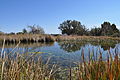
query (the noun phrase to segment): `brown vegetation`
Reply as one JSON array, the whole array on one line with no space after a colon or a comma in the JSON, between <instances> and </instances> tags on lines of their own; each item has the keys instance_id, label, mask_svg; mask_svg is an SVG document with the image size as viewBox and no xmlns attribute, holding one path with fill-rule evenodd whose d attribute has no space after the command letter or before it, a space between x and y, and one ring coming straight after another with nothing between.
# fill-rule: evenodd
<instances>
[{"instance_id":1,"label":"brown vegetation","mask_svg":"<svg viewBox=\"0 0 120 80\"><path fill-rule=\"evenodd\" d=\"M115 39L115 37L101 36L57 36L56 39L58 41L98 41L96 42L107 40L107 41L111 40L115 40L120 41L120 38L116 37Z\"/></svg>"},{"instance_id":2,"label":"brown vegetation","mask_svg":"<svg viewBox=\"0 0 120 80\"><path fill-rule=\"evenodd\" d=\"M36 53L35 51L33 55L32 52L27 52L24 54L19 54L19 52L14 52L6 53L4 50L4 43L3 46L1 53L2 57L0 57L0 76L1 80L13 80L11 79L20 80L56 80L56 79L59 80L57 77L58 76L64 75L66 74L58 74L57 71L59 71L59 73L64 70L66 71L67 70L65 69L57 68L57 64L51 64L51 68L49 65L50 58L45 64L42 63L42 59L39 55L39 58L37 55L37 51ZM82 49L81 57L82 61L83 62L78 63L78 67L71 67L67 69L68 71L69 69L69 76L64 76L66 77L70 80L106 80L119 80L120 78L120 64L119 53L116 51L118 50L116 47L114 55L108 49L108 56L107 60L103 60L102 52L100 50L96 55L98 56L96 57L94 52L89 52L88 60L85 60L86 58L84 49ZM119 40L119 38L103 37L92 37L83 36L85 37L77 36L76 37L79 39L95 39L99 40L99 38L104 40L105 39ZM73 40L73 36L67 36L67 39L71 39ZM15 57L9 57L9 55L13 55L14 54L18 55ZM15 47L16 49L20 44L20 43ZM61 38L62 39L64 39L62 35ZM37 56L37 60L36 61L36 56ZM75 35L74 37L75 39Z\"/></svg>"},{"instance_id":3,"label":"brown vegetation","mask_svg":"<svg viewBox=\"0 0 120 80\"><path fill-rule=\"evenodd\" d=\"M0 35L0 40L2 44L5 38L5 40L6 44L13 43L11 44L15 43L18 43L20 41L22 43L29 43L42 42L53 42L54 40L54 38L52 36L48 35L32 34L17 34L13 35Z\"/></svg>"},{"instance_id":4,"label":"brown vegetation","mask_svg":"<svg viewBox=\"0 0 120 80\"><path fill-rule=\"evenodd\" d=\"M82 61L77 68L73 69L74 75L75 76L77 76L76 79L81 80L119 80L120 78L120 64L119 53L118 53L116 48L115 54L113 57L113 52L112 54L109 50L108 53L108 55L107 60L103 60L103 57L101 52L97 55L98 57L93 56L89 56L89 60L87 61L85 60L84 51L83 49L81 55ZM92 54L94 55L94 51ZM90 52L89 54L91 54Z\"/></svg>"},{"instance_id":5,"label":"brown vegetation","mask_svg":"<svg viewBox=\"0 0 120 80\"><path fill-rule=\"evenodd\" d=\"M104 42L105 41L110 42L114 42L115 41L120 42L120 38L118 37L114 38L116 37L101 36L78 36L74 35L68 36L64 35L60 36L55 36L43 34L42 35L40 34L15 34L13 35L0 35L0 44L2 44L5 38L6 45L7 44L11 44L9 43L15 44L19 42L20 41L22 43L34 43L43 42L47 42L62 41L79 41L94 42Z\"/></svg>"}]
</instances>

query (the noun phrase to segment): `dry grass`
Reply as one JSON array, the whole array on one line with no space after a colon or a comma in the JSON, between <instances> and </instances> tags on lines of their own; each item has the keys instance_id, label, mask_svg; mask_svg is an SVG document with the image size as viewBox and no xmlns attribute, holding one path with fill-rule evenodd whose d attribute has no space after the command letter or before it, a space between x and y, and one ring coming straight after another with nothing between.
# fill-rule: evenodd
<instances>
[{"instance_id":1,"label":"dry grass","mask_svg":"<svg viewBox=\"0 0 120 80\"><path fill-rule=\"evenodd\" d=\"M34 34L17 34L15 35L0 35L0 43L2 44L4 40L4 37L6 39L6 43L9 43L7 44L12 43L13 44L14 43L18 43L20 41L22 43L29 43L42 42L54 42L54 38L50 35L46 35Z\"/></svg>"},{"instance_id":2,"label":"dry grass","mask_svg":"<svg viewBox=\"0 0 120 80\"><path fill-rule=\"evenodd\" d=\"M55 77L55 76L58 69L56 65L57 64L53 64L50 68L49 64L50 58L48 60L45 65L42 63L42 59L41 57L37 57L37 60L35 60L37 55L36 53L30 55L27 53L24 55L18 53L20 52L15 52L14 54L18 55L15 57L10 57L8 56L12 54L12 50L10 53L6 53L4 50L4 46L5 42L4 41L2 51L1 51L0 64L0 76L1 80L57 80L55 79L60 80ZM101 52L100 51L99 55L95 61L95 59L93 55L92 57L90 52L89 55L89 60L87 61L86 62L84 54L84 50L83 48L81 55L82 61L83 62L79 63L78 67L72 68L69 69L69 77L67 76L69 80L119 80L120 78L120 63L119 54L116 49L114 54L116 55L112 56L113 53L110 53L110 51L108 51L108 57L106 61L103 61L103 57ZM119 38L104 37L102 39L114 40L118 39L119 41ZM79 37L79 39L86 39L86 38L90 39L90 37L85 36L83 37ZM102 37L95 37L96 38L95 39L100 40L98 39ZM94 39L95 38L93 37L91 35L91 39ZM16 48L18 47L20 43L15 47ZM92 55L94 53L93 51ZM74 37L69 37L72 38ZM63 39L62 37L61 39ZM61 75L60 73L59 75Z\"/></svg>"},{"instance_id":3,"label":"dry grass","mask_svg":"<svg viewBox=\"0 0 120 80\"><path fill-rule=\"evenodd\" d=\"M74 79L77 80L120 80L120 62L119 55L116 51L114 57L112 57L112 54L114 54L109 52L111 51L108 51L108 57L106 61L103 61L102 56L103 58L101 51L100 54L97 58L97 60L94 59L94 56L89 56L89 60L87 61L85 60L84 51L83 49L81 57L82 58L82 62L80 63L79 63L78 67L72 69L72 75L74 75L70 77L72 77L71 80L73 79L74 80Z\"/></svg>"},{"instance_id":4,"label":"dry grass","mask_svg":"<svg viewBox=\"0 0 120 80\"><path fill-rule=\"evenodd\" d=\"M57 41L84 41L82 40L87 41L98 41L96 42L107 40L115 40L120 41L120 38L116 37L115 39L115 37L101 36L59 36L55 37Z\"/></svg>"},{"instance_id":5,"label":"dry grass","mask_svg":"<svg viewBox=\"0 0 120 80\"><path fill-rule=\"evenodd\" d=\"M35 55L35 53L31 55L27 55L27 57L18 53L16 53L17 55L17 57L13 58L9 58L8 56L4 56L1 58L0 59L0 76L1 80L61 80L54 75L58 74L56 73L59 68L57 68L56 64L52 65L52 67L50 67L48 63L49 63L50 59L49 57L48 61L44 65L42 62L42 58L40 57L35 60L36 53ZM67 69L69 70L69 74L66 76L64 76L68 78L68 80L119 80L120 78L120 62L118 52L117 54L116 52L114 57L112 57L112 53L108 53L108 59L105 61L102 60L102 54L101 52L97 60L95 60L91 57L93 56L89 56L89 61L86 61L85 58L84 53L84 49L81 56L83 62L79 63L78 67L71 68ZM57 75L63 77L62 74ZM59 70L59 72L61 71L63 70Z\"/></svg>"},{"instance_id":6,"label":"dry grass","mask_svg":"<svg viewBox=\"0 0 120 80\"><path fill-rule=\"evenodd\" d=\"M47 42L62 41L85 41L90 42L88 41L95 42L99 42L104 41L102 42L107 41L112 41L116 40L120 42L120 38L114 37L100 36L99 37L95 36L74 36L76 35L72 36L55 36L49 35L43 34L45 35L35 34L17 34L15 35L0 35L0 44L2 44L4 40L5 37L6 41L6 45L7 44L13 43L11 44L18 43L20 40L22 44L23 43L32 43L43 42Z\"/></svg>"},{"instance_id":7,"label":"dry grass","mask_svg":"<svg viewBox=\"0 0 120 80\"><path fill-rule=\"evenodd\" d=\"M38 58L37 53L37 52L33 54L29 52L30 53L26 52L25 54L19 54L19 52L13 52L13 50L18 47L20 43L17 44L15 48L9 53L7 53L4 51L4 47L5 43L4 41L2 52L1 50L0 66L0 79L3 80L55 80L54 77L54 75L58 69L56 64L51 65L51 68L49 65L50 58L49 57L46 63L47 64L43 64L42 62L42 58L39 56ZM14 56L15 54L16 56L15 58ZM12 54L13 56L11 56Z\"/></svg>"}]
</instances>

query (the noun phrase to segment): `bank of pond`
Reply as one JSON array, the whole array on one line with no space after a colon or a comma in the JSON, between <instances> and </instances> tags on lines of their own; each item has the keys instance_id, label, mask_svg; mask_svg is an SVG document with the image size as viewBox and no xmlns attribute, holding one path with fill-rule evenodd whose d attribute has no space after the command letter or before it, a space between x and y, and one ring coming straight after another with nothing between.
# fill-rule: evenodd
<instances>
[{"instance_id":1,"label":"bank of pond","mask_svg":"<svg viewBox=\"0 0 120 80\"><path fill-rule=\"evenodd\" d=\"M6 35L0 35L0 45L2 45L5 39L5 44L15 44L19 43L19 42L24 44L27 43L37 43L41 42L39 43L48 42L63 41L77 41L80 42L80 41L84 42L82 41L87 42L94 42L99 43L103 42L101 43L105 42L109 43L110 42L120 42L120 38L119 37L115 37L101 36L79 36L73 35L69 36L65 35L56 36L44 34L43 35L37 34L20 34L8 35L4 34Z\"/></svg>"}]
</instances>

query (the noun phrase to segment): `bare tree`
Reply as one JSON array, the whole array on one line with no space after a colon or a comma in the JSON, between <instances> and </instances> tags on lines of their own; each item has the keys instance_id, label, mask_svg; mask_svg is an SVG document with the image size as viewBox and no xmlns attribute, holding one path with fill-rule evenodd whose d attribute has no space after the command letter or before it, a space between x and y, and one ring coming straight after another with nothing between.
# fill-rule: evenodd
<instances>
[{"instance_id":1,"label":"bare tree","mask_svg":"<svg viewBox=\"0 0 120 80\"><path fill-rule=\"evenodd\" d=\"M30 27L30 29L29 33L36 34L45 34L44 29L38 25L37 26L35 25L31 26L28 26L29 29Z\"/></svg>"}]
</instances>

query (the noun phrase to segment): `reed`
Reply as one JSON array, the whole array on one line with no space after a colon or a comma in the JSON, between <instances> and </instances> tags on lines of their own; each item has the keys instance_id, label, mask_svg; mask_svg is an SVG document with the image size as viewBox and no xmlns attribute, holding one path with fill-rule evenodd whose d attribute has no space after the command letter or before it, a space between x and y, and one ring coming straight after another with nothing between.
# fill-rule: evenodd
<instances>
[{"instance_id":1,"label":"reed","mask_svg":"<svg viewBox=\"0 0 120 80\"><path fill-rule=\"evenodd\" d=\"M75 36L58 36L54 38L58 41L85 41L89 42L89 41L94 42L107 41L105 40L110 41L119 41L120 43L120 38L116 37L115 39L115 37L101 36L77 36L73 35Z\"/></svg>"},{"instance_id":2,"label":"reed","mask_svg":"<svg viewBox=\"0 0 120 80\"><path fill-rule=\"evenodd\" d=\"M24 53L26 54L20 54L20 53L16 51L17 52L13 52L14 49L19 48L17 47L21 44L19 42L11 52L7 53L4 51L4 47L5 43L3 45L3 48L1 52L0 63L0 79L3 80L55 80L54 78L54 74L56 73L58 69L57 70L57 66L56 64L50 65L49 64L50 59L49 57L46 63L44 63L42 62L42 58L39 56L38 58L37 52L34 52L34 54L31 52L32 53L28 52ZM16 54L16 57L13 57L15 56ZM11 56L12 54L13 56Z\"/></svg>"},{"instance_id":3,"label":"reed","mask_svg":"<svg viewBox=\"0 0 120 80\"><path fill-rule=\"evenodd\" d=\"M98 55L97 53L97 57L93 56L95 55L90 55L95 53L93 52L89 52L88 61L87 61L85 57L86 57L84 51L85 53L84 49L82 49L81 56L82 62L79 62L77 67L71 67L66 69L62 69L58 68L57 64L49 64L50 59L49 57L46 63L44 63L42 62L42 58L39 56L38 58L37 52L33 54L32 52L27 52L24 54L19 54L19 52L14 52L12 51L20 45L20 41L11 52L10 50L10 53L6 53L4 50L4 48L6 40L4 39L3 47L1 52L0 63L0 79L3 80L58 80L62 79L59 77L63 77L65 75L66 79L73 80L109 80L119 80L120 78L120 59L119 57L120 53L117 52L118 48L115 49L115 53L111 53L109 49L108 52L107 60L104 60L102 54L103 54L100 50ZM65 74L60 74L63 73L65 72L63 71L68 71L69 74L67 75ZM16 55L15 57L10 55L14 55L12 54ZM91 37L92 39L94 38L92 37ZM99 41L99 36L98 39ZM111 41L111 36L110 39ZM87 36L86 38L88 38ZM107 39L109 39L108 37Z\"/></svg>"},{"instance_id":4,"label":"reed","mask_svg":"<svg viewBox=\"0 0 120 80\"><path fill-rule=\"evenodd\" d=\"M72 36L55 36L44 34L45 35L41 34L43 35L39 34L14 34L12 35L0 35L0 45L3 44L4 40L5 37L6 41L6 44L15 44L19 42L20 41L22 43L34 43L43 42L47 42L62 41L82 41L91 42L95 42L100 43L98 42L103 42L108 41L106 42L110 41L108 42L114 42L115 41L120 42L120 38L114 37L100 36L99 37L95 36L74 36L76 35Z\"/></svg>"},{"instance_id":5,"label":"reed","mask_svg":"<svg viewBox=\"0 0 120 80\"><path fill-rule=\"evenodd\" d=\"M47 34L42 35L38 34L16 34L14 35L0 35L0 43L2 44L4 40L5 37L6 41L6 44L11 44L9 43L15 44L19 42L20 41L22 43L30 43L43 42L54 42L54 38L50 35L45 35Z\"/></svg>"},{"instance_id":6,"label":"reed","mask_svg":"<svg viewBox=\"0 0 120 80\"><path fill-rule=\"evenodd\" d=\"M114 54L109 52L111 51L108 51L108 55L107 60L103 60L102 57L103 57L101 52L100 51L99 56L96 61L94 58L94 56L89 56L89 60L87 61L85 60L84 51L84 49L82 53L81 52L82 56L81 54L82 61L83 62L79 63L78 67L76 67L72 69L72 74L75 75L71 77L74 77L71 79L82 80L120 80L120 65L119 52L118 54L116 50L115 53L115 54L116 55L112 56Z\"/></svg>"},{"instance_id":7,"label":"reed","mask_svg":"<svg viewBox=\"0 0 120 80\"><path fill-rule=\"evenodd\" d=\"M107 60L103 60L102 57L103 57L101 52L100 52L98 57L97 58L94 56L92 56L90 55L94 53L88 53L90 54L87 62L85 59L86 59L84 54L84 49L82 49L81 57L82 61L83 62L78 63L78 66L74 67L72 67L65 69L59 69L61 68L57 67L57 64L51 64L49 67L49 63L50 59L49 57L47 61L44 65L44 63L42 63L42 58L40 57L38 57L37 52L33 54L28 53L24 54L19 54L18 52L14 53L15 54L18 56L14 57L10 57L8 56L13 54L11 50L10 55L6 55L4 54L8 54L3 51L3 55L1 56L5 56L0 58L0 76L1 80L14 80L12 79L19 80L59 80L63 79L74 80L109 80L119 80L120 78L120 62L119 55L116 50L114 57L111 52L110 54L110 51L108 51L108 55ZM64 71L68 71L69 72L64 72ZM66 73L69 73L67 76ZM18 44L16 47L16 49L18 45L19 46ZM65 78L60 78L63 77Z\"/></svg>"},{"instance_id":8,"label":"reed","mask_svg":"<svg viewBox=\"0 0 120 80\"><path fill-rule=\"evenodd\" d=\"M36 42L38 43L20 43L19 47L22 47L20 48L25 47L40 47L47 46L51 46L55 43L53 42L47 42L49 43L45 42L38 42L40 43ZM14 44L8 43L10 44L5 44L5 48L13 48L18 44ZM0 45L0 49L1 48L4 46Z\"/></svg>"}]
</instances>

